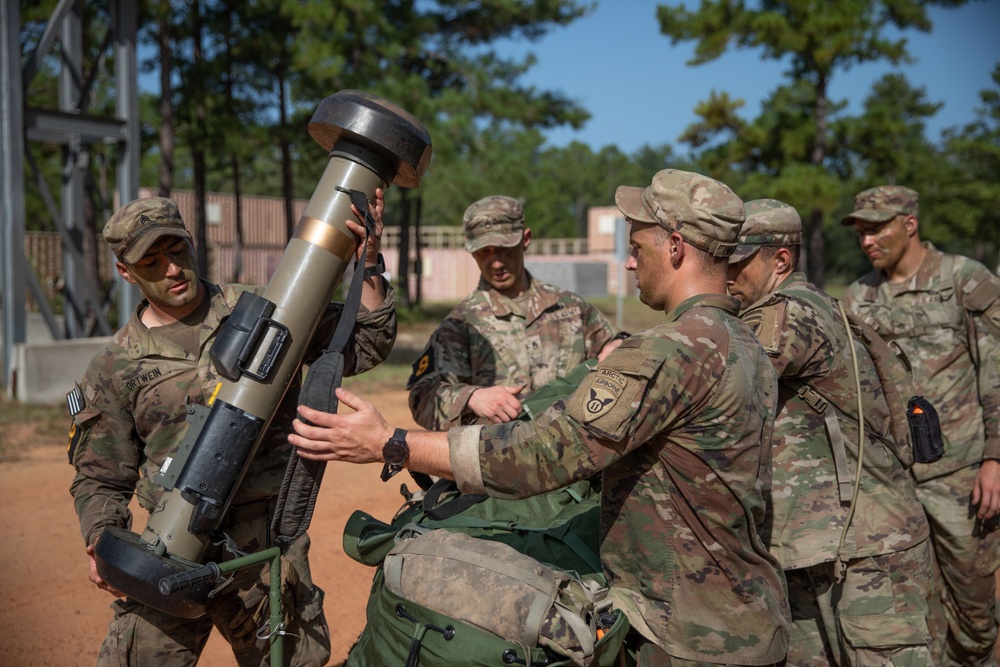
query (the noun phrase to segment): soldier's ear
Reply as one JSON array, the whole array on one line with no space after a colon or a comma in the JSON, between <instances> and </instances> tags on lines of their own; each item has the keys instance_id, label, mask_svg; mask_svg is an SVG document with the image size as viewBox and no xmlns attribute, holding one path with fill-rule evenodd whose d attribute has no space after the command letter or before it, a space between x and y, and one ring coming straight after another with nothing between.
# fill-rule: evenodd
<instances>
[{"instance_id":1,"label":"soldier's ear","mask_svg":"<svg viewBox=\"0 0 1000 667\"><path fill-rule=\"evenodd\" d=\"M116 261L115 265L118 272L126 281L132 284L137 284L136 279L132 276L128 266L120 261Z\"/></svg>"},{"instance_id":2,"label":"soldier's ear","mask_svg":"<svg viewBox=\"0 0 1000 667\"><path fill-rule=\"evenodd\" d=\"M904 228L908 236L913 236L917 233L919 224L916 216L912 215L908 215L904 220Z\"/></svg>"}]
</instances>

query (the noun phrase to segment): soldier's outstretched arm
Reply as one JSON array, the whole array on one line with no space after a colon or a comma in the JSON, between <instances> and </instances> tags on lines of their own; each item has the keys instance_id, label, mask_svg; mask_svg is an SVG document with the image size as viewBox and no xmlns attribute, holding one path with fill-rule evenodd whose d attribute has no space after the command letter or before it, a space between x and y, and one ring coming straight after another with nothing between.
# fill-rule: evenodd
<instances>
[{"instance_id":1,"label":"soldier's outstretched arm","mask_svg":"<svg viewBox=\"0 0 1000 667\"><path fill-rule=\"evenodd\" d=\"M353 412L338 414L322 412L303 406L298 407L300 418L293 422L294 432L287 437L300 456L307 459L327 461L341 461L358 464L383 462L382 447L396 431L373 405L343 388L337 388L337 395L341 406L348 406ZM405 464L409 470L453 479L450 457L447 431L410 431L406 438L409 448L409 456Z\"/></svg>"}]
</instances>

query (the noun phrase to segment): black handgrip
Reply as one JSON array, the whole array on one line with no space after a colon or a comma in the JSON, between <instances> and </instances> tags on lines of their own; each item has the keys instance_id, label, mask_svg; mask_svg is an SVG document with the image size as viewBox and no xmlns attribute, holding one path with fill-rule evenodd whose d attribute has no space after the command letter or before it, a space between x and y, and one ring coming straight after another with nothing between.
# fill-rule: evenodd
<instances>
[{"instance_id":1,"label":"black handgrip","mask_svg":"<svg viewBox=\"0 0 1000 667\"><path fill-rule=\"evenodd\" d=\"M163 595L168 595L177 591L200 584L217 580L222 575L219 567L215 562L210 562L188 572L180 573L165 577L160 580L158 586L159 592Z\"/></svg>"}]
</instances>

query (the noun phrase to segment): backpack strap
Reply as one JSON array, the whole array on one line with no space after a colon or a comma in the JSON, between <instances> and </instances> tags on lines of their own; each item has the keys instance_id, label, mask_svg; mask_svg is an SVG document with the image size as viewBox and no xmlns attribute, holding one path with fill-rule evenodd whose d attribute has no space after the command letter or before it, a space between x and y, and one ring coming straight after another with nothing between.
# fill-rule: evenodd
<instances>
[{"instance_id":1,"label":"backpack strap","mask_svg":"<svg viewBox=\"0 0 1000 667\"><path fill-rule=\"evenodd\" d=\"M783 381L796 390L796 394L816 412L823 416L829 441L833 456L837 478L838 491L841 503L849 503L852 498L852 479L847 461L846 450L843 434L840 428L837 412L828 400L817 390L802 380L795 378L788 378Z\"/></svg>"},{"instance_id":2,"label":"backpack strap","mask_svg":"<svg viewBox=\"0 0 1000 667\"><path fill-rule=\"evenodd\" d=\"M365 236L362 240L362 257L355 261L353 277L337 325L327 348L316 362L311 365L299 395L299 403L325 412L336 413L339 403L335 393L343 378L345 358L343 352L353 332L360 308L369 235L374 233L376 223L369 211L369 203L365 194L357 190L344 191L364 218ZM288 462L277 499L277 506L272 520L271 529L275 535L275 542L283 548L305 533L312 519L319 490L326 468L326 462L303 459L293 451Z\"/></svg>"}]
</instances>

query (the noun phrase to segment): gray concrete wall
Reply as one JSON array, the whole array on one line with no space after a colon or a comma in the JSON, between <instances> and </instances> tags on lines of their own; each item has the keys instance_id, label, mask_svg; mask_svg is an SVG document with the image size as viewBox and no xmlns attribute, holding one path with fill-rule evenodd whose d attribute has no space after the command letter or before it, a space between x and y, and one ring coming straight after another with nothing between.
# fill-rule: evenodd
<instances>
[{"instance_id":1,"label":"gray concrete wall","mask_svg":"<svg viewBox=\"0 0 1000 667\"><path fill-rule=\"evenodd\" d=\"M570 262L562 261L558 262L530 259L526 259L525 266L532 275L539 280L573 292L584 297L605 296L609 295L608 286L608 265L604 262Z\"/></svg>"},{"instance_id":2,"label":"gray concrete wall","mask_svg":"<svg viewBox=\"0 0 1000 667\"><path fill-rule=\"evenodd\" d=\"M42 318L38 313L26 313L26 342L15 345L12 362L14 374L13 386L5 393L18 401L28 404L50 404L63 402L66 394L82 376L90 361L107 341L108 337L55 341ZM0 346L2 342L3 331L0 327Z\"/></svg>"}]
</instances>

